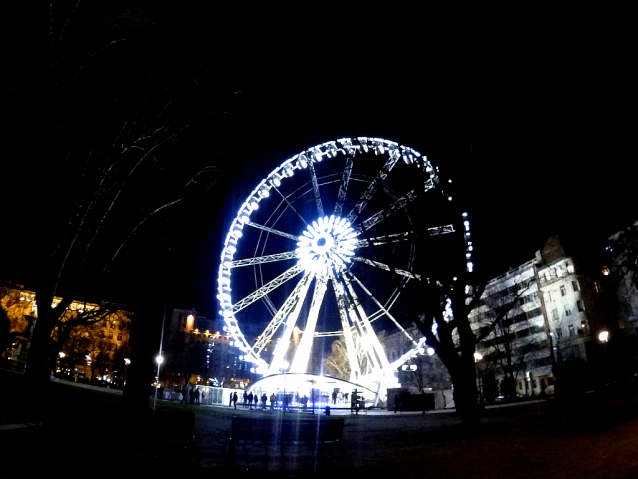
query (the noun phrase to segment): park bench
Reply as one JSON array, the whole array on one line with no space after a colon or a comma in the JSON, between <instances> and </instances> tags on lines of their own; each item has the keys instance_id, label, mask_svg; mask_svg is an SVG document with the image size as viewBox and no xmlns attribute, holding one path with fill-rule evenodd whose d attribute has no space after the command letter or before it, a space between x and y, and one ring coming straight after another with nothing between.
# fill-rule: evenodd
<instances>
[{"instance_id":1,"label":"park bench","mask_svg":"<svg viewBox=\"0 0 638 479\"><path fill-rule=\"evenodd\" d=\"M282 469L285 469L285 446L294 445L306 445L315 446L313 450L317 460L319 452L322 458L325 445L330 445L329 453L331 462L334 463L334 448L335 444L339 446L342 464L343 464L343 447L342 443L344 422L344 418L337 418L331 419L320 415L309 419L303 418L284 418L280 417L256 418L233 416L229 444L229 456L230 466L234 468L235 458L235 446L242 445L246 465L248 469L248 455L247 448L256 446L265 448L264 460L266 469L268 469L268 446L279 446Z\"/></svg>"}]
</instances>

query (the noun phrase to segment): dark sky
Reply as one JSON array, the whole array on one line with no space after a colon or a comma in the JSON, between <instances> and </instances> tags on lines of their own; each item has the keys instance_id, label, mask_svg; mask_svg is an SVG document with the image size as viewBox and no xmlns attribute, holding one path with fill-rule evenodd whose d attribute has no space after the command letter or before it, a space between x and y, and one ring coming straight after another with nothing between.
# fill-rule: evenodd
<instances>
[{"instance_id":1,"label":"dark sky","mask_svg":"<svg viewBox=\"0 0 638 479\"><path fill-rule=\"evenodd\" d=\"M146 49L128 53L123 68L134 76L136 61L147 62L178 85L204 70L201 104L214 104L218 115L184 137L184 153L175 152L175 161L187 161L195 155L221 158L224 176L213 192L180 216L185 233L177 236L172 252L179 278L173 287L174 307L192 307L211 317L215 312L215 280L218 260L229 222L248 192L268 172L294 154L322 142L344 137L377 136L411 146L426 156L454 181L456 201L466 204L472 220L478 267L488 278L530 259L551 234L568 235L594 242L635 218L632 134L635 129L635 96L626 29L597 12L466 11L443 17L433 13L370 10L302 12L188 7L166 10L146 2L111 2L114 18L123 18L120 28L127 34L142 27L128 25L122 11L149 21L153 33ZM46 29L30 35L22 32L10 46L15 75L32 79L33 56ZM25 93L4 89L9 101ZM45 28L45 24L22 22L32 28Z\"/></svg>"},{"instance_id":2,"label":"dark sky","mask_svg":"<svg viewBox=\"0 0 638 479\"><path fill-rule=\"evenodd\" d=\"M199 226L204 236L190 251L200 259L194 270L199 281L192 293L199 310L210 311L204 299L213 281L209 267L219 255L228 220L261 176L294 154L324 141L353 136L380 136L412 147L429 157L445 174L453 177L457 197L471 215L477 252L477 267L486 277L494 276L533 257L550 235L572 236L593 244L635 217L629 141L633 95L629 90L629 71L625 60L622 33L582 29L558 22L541 31L527 24L512 25L502 36L493 31L469 28L443 34L430 34L415 26L390 31L357 27L337 32L279 31L255 40L249 33L236 41L232 64L247 76L248 91L236 97L237 126L242 129L244 170L232 176L222 203L202 212L202 218L221 214L212 225L204 220Z\"/></svg>"}]
</instances>

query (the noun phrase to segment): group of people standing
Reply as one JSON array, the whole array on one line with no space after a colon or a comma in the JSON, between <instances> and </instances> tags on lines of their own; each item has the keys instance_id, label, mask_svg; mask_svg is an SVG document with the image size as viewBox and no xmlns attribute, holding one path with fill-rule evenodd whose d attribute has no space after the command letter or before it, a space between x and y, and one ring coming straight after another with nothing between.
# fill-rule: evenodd
<instances>
[{"instance_id":1,"label":"group of people standing","mask_svg":"<svg viewBox=\"0 0 638 479\"><path fill-rule=\"evenodd\" d=\"M254 405L255 410L258 410L260 399L261 401L261 409L265 411L267 402L270 398L270 409L273 411L276 399L274 392L269 398L264 392L261 397L261 399L257 393L253 394L253 392L247 393L244 390L243 397L243 407L252 410ZM229 400L229 407L233 407L237 410L237 403L239 398L236 391L235 393L230 393Z\"/></svg>"},{"instance_id":2,"label":"group of people standing","mask_svg":"<svg viewBox=\"0 0 638 479\"><path fill-rule=\"evenodd\" d=\"M192 387L189 391L185 385L181 390L182 398L179 404L188 404L188 398L190 398L190 405L200 405L200 395L203 397L204 393L203 392L200 394L199 387Z\"/></svg>"}]
</instances>

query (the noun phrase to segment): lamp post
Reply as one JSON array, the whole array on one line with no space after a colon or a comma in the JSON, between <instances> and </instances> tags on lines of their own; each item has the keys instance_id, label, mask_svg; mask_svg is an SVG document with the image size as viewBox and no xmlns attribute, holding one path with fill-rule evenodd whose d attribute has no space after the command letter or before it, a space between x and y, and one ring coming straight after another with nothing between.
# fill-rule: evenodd
<instances>
[{"instance_id":1,"label":"lamp post","mask_svg":"<svg viewBox=\"0 0 638 479\"><path fill-rule=\"evenodd\" d=\"M481 405L485 402L484 401L482 389L481 378L479 374L478 366L478 362L482 359L483 356L479 353L478 352L474 352L475 368L475 372L478 380L479 386L479 398Z\"/></svg>"}]
</instances>

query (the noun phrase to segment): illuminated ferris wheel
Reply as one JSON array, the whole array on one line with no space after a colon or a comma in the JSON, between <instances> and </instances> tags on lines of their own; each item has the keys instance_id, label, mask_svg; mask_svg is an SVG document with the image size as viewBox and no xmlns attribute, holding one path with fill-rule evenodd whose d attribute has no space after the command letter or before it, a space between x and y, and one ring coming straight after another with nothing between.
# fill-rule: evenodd
<instances>
[{"instance_id":1,"label":"illuminated ferris wheel","mask_svg":"<svg viewBox=\"0 0 638 479\"><path fill-rule=\"evenodd\" d=\"M308 372L312 351L320 337L343 336L347 350L351 381L362 384L378 383L393 375L395 370L413 356L424 353L425 341L412 338L395 315L401 283L421 279L413 273L416 251L413 232L418 219L409 209L427 195L434 195L440 181L436 170L426 157L411 148L384 139L360 137L336 140L315 146L285 161L260 182L241 205L225 239L218 279L218 299L227 330L246 361L254 363L257 371L266 375ZM411 348L400 357L387 358L374 327L384 321L392 323L410 339ZM250 322L268 324L258 337L245 337L240 327Z\"/></svg>"}]
</instances>

